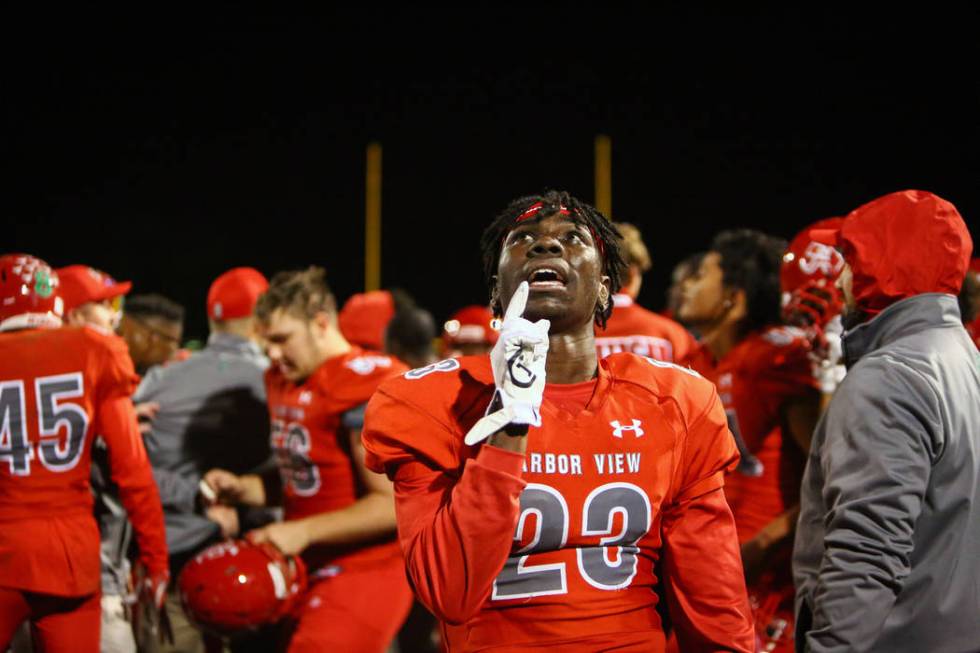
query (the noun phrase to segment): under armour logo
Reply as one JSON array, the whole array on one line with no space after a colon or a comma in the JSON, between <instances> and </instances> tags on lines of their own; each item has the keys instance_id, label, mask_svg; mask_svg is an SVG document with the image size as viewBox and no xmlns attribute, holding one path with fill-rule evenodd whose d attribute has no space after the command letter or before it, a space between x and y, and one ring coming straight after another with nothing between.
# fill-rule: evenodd
<instances>
[{"instance_id":1,"label":"under armour logo","mask_svg":"<svg viewBox=\"0 0 980 653\"><path fill-rule=\"evenodd\" d=\"M298 402L302 405L307 405L311 404L312 400L312 392L308 390L303 390L300 394L298 398Z\"/></svg>"},{"instance_id":2,"label":"under armour logo","mask_svg":"<svg viewBox=\"0 0 980 653\"><path fill-rule=\"evenodd\" d=\"M632 425L623 425L617 420L610 421L610 426L614 428L612 435L618 438L622 438L625 431L632 431L636 438L642 437L644 435L644 431L641 427L641 421L637 419L632 419Z\"/></svg>"}]
</instances>

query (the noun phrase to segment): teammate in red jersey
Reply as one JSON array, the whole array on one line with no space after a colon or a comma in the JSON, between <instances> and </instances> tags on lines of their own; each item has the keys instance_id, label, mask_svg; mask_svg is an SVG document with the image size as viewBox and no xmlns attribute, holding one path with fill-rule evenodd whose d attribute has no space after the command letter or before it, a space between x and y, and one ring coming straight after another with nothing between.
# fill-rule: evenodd
<instances>
[{"instance_id":1,"label":"teammate in red jersey","mask_svg":"<svg viewBox=\"0 0 980 653\"><path fill-rule=\"evenodd\" d=\"M843 223L843 218L827 218L809 225L794 237L783 256L780 272L780 282L782 294L783 319L786 324L801 328L810 342L811 348L810 358L813 374L823 395L822 403L825 407L846 373L842 360L843 356L841 341L843 330L841 315L843 308L843 296L835 284L844 266L844 259L836 249L813 239L813 230L836 229Z\"/></svg>"},{"instance_id":2,"label":"teammate in red jersey","mask_svg":"<svg viewBox=\"0 0 980 653\"><path fill-rule=\"evenodd\" d=\"M665 586L670 616L686 651L752 651L753 635L733 520L722 491L723 473L739 460L719 399L711 384L688 370L623 352L598 360L592 325L603 325L613 309L608 290L619 286L625 269L616 230L593 208L560 191L515 200L483 234L484 261L495 313L504 317L499 339L490 355L456 358L412 371L383 384L369 405L363 436L369 467L394 479L399 536L417 596L440 618L448 651L663 651L666 639L658 608L658 587Z\"/></svg>"},{"instance_id":3,"label":"teammate in red jersey","mask_svg":"<svg viewBox=\"0 0 980 653\"><path fill-rule=\"evenodd\" d=\"M612 296L615 309L604 327L596 329L596 342L600 358L622 351L630 352L668 362L684 360L696 346L695 340L684 327L671 319L648 310L635 303L642 284L642 275L651 268L651 259L638 228L628 223L616 223L622 237L622 248L628 269L622 288Z\"/></svg>"},{"instance_id":4,"label":"teammate in red jersey","mask_svg":"<svg viewBox=\"0 0 980 653\"><path fill-rule=\"evenodd\" d=\"M286 554L301 554L310 572L311 587L294 615L296 623L289 647L290 652L333 650L355 653L384 651L407 614L412 600L394 535L395 521L391 484L383 475L372 473L364 465L360 436L364 406L382 380L405 371L405 367L388 355L367 352L349 344L338 329L336 306L321 268L277 274L255 308L273 365L265 376L272 428L271 441L277 459L281 485L269 484L257 475L237 476L221 469L206 473L205 481L223 501L261 506L282 495L286 520L252 532L249 538L258 543L269 541Z\"/></svg>"},{"instance_id":5,"label":"teammate in red jersey","mask_svg":"<svg viewBox=\"0 0 980 653\"><path fill-rule=\"evenodd\" d=\"M793 644L793 587L790 567L792 535L799 508L799 489L813 427L819 414L819 396L810 367L809 342L801 330L780 325L780 298L779 269L786 242L753 231L739 230L719 233L700 265L698 273L686 283L679 318L695 327L701 335L702 348L689 360L693 368L715 382L741 453L741 464L726 480L725 492L735 517L759 637L766 650L791 652Z\"/></svg>"},{"instance_id":6,"label":"teammate in red jersey","mask_svg":"<svg viewBox=\"0 0 980 653\"><path fill-rule=\"evenodd\" d=\"M5 649L19 623L30 620L36 649L55 652L94 652L99 650L100 619L99 595L100 589L99 531L93 516L93 502L89 479L93 437L98 433L108 446L112 478L135 528L141 563L148 569L149 583L145 589L160 606L168 575L162 509L143 447L130 397L137 379L122 339L90 327L60 329L62 300L57 291L58 277L43 261L27 255L16 254L0 257L0 489L0 649Z\"/></svg>"}]
</instances>

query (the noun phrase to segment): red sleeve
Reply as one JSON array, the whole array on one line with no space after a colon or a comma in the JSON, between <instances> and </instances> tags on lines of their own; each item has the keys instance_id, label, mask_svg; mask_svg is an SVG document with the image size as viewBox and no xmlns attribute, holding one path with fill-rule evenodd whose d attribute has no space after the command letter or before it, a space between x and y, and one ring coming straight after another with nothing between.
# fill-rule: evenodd
<instances>
[{"instance_id":1,"label":"red sleeve","mask_svg":"<svg viewBox=\"0 0 980 653\"><path fill-rule=\"evenodd\" d=\"M677 469L673 502L677 503L695 498L700 495L721 488L724 484L724 475L726 471L734 470L739 460L738 450L733 437L728 428L726 416L717 392L712 385L704 381L703 386L707 400L705 410L688 426L686 435L682 444L683 449Z\"/></svg>"},{"instance_id":2,"label":"red sleeve","mask_svg":"<svg viewBox=\"0 0 980 653\"><path fill-rule=\"evenodd\" d=\"M100 392L97 399L100 403L116 397L132 397L139 383L139 378L136 373L125 342L122 338L112 335L107 335L104 340L107 345L102 367L98 375Z\"/></svg>"},{"instance_id":3,"label":"red sleeve","mask_svg":"<svg viewBox=\"0 0 980 653\"><path fill-rule=\"evenodd\" d=\"M492 584L510 554L519 510L519 497L526 484L522 477L523 456L487 445L473 458L466 460L460 472L451 462L451 443L457 435L418 408L380 392L370 402L362 434L370 466L377 471L386 471L394 482L399 540L405 556L408 573L419 599L439 618L451 624L461 624L478 612L491 590Z\"/></svg>"},{"instance_id":4,"label":"red sleeve","mask_svg":"<svg viewBox=\"0 0 980 653\"><path fill-rule=\"evenodd\" d=\"M475 459L468 460L458 480L416 462L403 464L397 471L394 480L399 539L405 556L408 573L419 599L439 618L451 624L461 624L476 614L490 593L493 581L499 575L510 553L519 510L519 496L526 484L521 477L522 455L485 445Z\"/></svg>"},{"instance_id":5,"label":"red sleeve","mask_svg":"<svg viewBox=\"0 0 980 653\"><path fill-rule=\"evenodd\" d=\"M118 485L121 500L133 525L141 561L152 575L158 576L168 571L168 556L162 507L158 492L140 434L132 402L127 395L104 399L99 405L96 414L96 431L105 441L108 447L112 480Z\"/></svg>"},{"instance_id":6,"label":"red sleeve","mask_svg":"<svg viewBox=\"0 0 980 653\"><path fill-rule=\"evenodd\" d=\"M686 652L743 651L754 652L754 634L734 520L723 491L725 471L733 469L738 460L738 454L720 399L713 387L706 387L707 407L688 427L679 464L677 488L671 503L665 507L662 526L664 561L663 572L671 616L676 628L680 649Z\"/></svg>"},{"instance_id":7,"label":"red sleeve","mask_svg":"<svg viewBox=\"0 0 980 653\"><path fill-rule=\"evenodd\" d=\"M663 514L663 571L669 612L675 628L680 650L685 652L700 653L727 651L755 653L755 638L752 618L747 596L734 520L721 488L673 506Z\"/></svg>"}]
</instances>

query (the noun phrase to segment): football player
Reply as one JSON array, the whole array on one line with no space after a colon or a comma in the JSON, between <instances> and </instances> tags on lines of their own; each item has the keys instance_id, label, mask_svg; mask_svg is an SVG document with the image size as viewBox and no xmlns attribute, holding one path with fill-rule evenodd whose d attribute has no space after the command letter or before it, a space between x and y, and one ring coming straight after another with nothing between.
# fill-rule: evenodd
<instances>
[{"instance_id":1,"label":"football player","mask_svg":"<svg viewBox=\"0 0 980 653\"><path fill-rule=\"evenodd\" d=\"M101 653L136 653L136 643L125 600L130 580L130 565L127 557L132 531L126 512L110 479L109 457L105 441L96 434L92 456L92 485L95 501L95 514L99 524L102 572L102 596ZM108 333L114 333L121 317L123 298L131 288L131 282L118 282L106 273L84 265L71 265L57 270L60 293L64 301L65 323L70 326L87 326Z\"/></svg>"},{"instance_id":2,"label":"football player","mask_svg":"<svg viewBox=\"0 0 980 653\"><path fill-rule=\"evenodd\" d=\"M843 257L835 248L813 240L811 233L816 229L838 229L843 218L829 218L809 225L792 240L783 256L780 272L784 323L803 329L809 340L812 350L810 355L813 374L823 395L823 404L827 403L846 373L842 360L841 339L843 328L841 322L843 299L836 283L844 265Z\"/></svg>"},{"instance_id":3,"label":"football player","mask_svg":"<svg viewBox=\"0 0 980 653\"><path fill-rule=\"evenodd\" d=\"M666 643L656 588L666 585L670 616L686 651L752 651L753 635L734 524L722 490L724 471L737 463L738 455L714 386L690 371L625 352L598 359L593 326L603 327L612 311L611 289L621 287L626 268L617 231L599 212L566 193L554 191L513 201L484 232L482 247L494 312L504 317L498 341L489 355L455 358L409 372L382 385L369 404L363 436L369 467L394 479L399 536L416 594L440 619L447 650L663 651Z\"/></svg>"},{"instance_id":4,"label":"football player","mask_svg":"<svg viewBox=\"0 0 980 653\"><path fill-rule=\"evenodd\" d=\"M65 304L65 323L71 326L91 326L111 333L117 330L122 314L123 297L131 290L131 282L118 282L108 274L85 265L71 265L57 270L60 282L60 291Z\"/></svg>"},{"instance_id":5,"label":"football player","mask_svg":"<svg viewBox=\"0 0 980 653\"><path fill-rule=\"evenodd\" d=\"M693 368L715 382L742 456L739 465L726 479L725 492L734 514L758 633L767 650L791 651L793 646L793 588L790 566L793 529L798 514L800 483L813 429L819 415L820 399L811 371L808 340L802 330L781 325L779 270L786 242L755 231L737 230L718 233L695 275L686 282L678 318L693 325L701 335L701 349L689 360Z\"/></svg>"},{"instance_id":6,"label":"football player","mask_svg":"<svg viewBox=\"0 0 980 653\"><path fill-rule=\"evenodd\" d=\"M5 649L17 624L29 619L36 649L52 652L98 652L100 631L100 577L99 530L93 515L93 500L90 485L92 446L96 433L106 442L112 477L121 500L134 525L140 562L147 568L147 584L141 589L159 608L166 588L168 570L161 504L150 471L130 398L137 379L122 339L94 328L60 328L64 302L58 293L58 277L46 263L26 254L0 256L0 481L0 649Z\"/></svg>"},{"instance_id":7,"label":"football player","mask_svg":"<svg viewBox=\"0 0 980 653\"><path fill-rule=\"evenodd\" d=\"M597 328L596 341L600 358L620 351L626 351L668 362L684 360L695 346L695 340L685 328L673 320L643 308L636 303L642 284L642 275L651 268L651 259L639 229L628 223L617 223L617 228L622 236L622 250L628 266L623 286L613 296L615 310L604 327Z\"/></svg>"},{"instance_id":8,"label":"football player","mask_svg":"<svg viewBox=\"0 0 980 653\"><path fill-rule=\"evenodd\" d=\"M235 475L224 470L210 470L203 479L221 501L262 506L282 496L286 519L250 533L254 543L270 542L286 555L301 554L310 572L311 587L294 616L297 624L289 645L290 652L333 650L355 653L385 651L408 612L412 600L394 533L395 521L391 483L383 476L366 469L360 437L364 406L382 380L407 369L390 356L368 352L348 343L338 328L336 305L321 267L277 274L255 308L272 366L266 375L267 396L272 424L271 442L278 462L280 485L256 475Z\"/></svg>"}]
</instances>

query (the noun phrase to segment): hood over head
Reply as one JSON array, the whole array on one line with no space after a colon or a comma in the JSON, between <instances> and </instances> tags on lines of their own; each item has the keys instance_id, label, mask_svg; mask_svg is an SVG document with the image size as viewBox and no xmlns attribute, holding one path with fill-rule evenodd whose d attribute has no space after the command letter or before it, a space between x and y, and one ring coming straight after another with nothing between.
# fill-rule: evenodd
<instances>
[{"instance_id":1,"label":"hood over head","mask_svg":"<svg viewBox=\"0 0 980 653\"><path fill-rule=\"evenodd\" d=\"M923 293L958 294L969 266L973 243L964 221L953 204L927 191L907 190L882 196L856 209L847 215L839 229L813 230L813 239L839 247L852 272L852 293L858 308L870 315L875 315L897 301Z\"/></svg>"}]
</instances>

